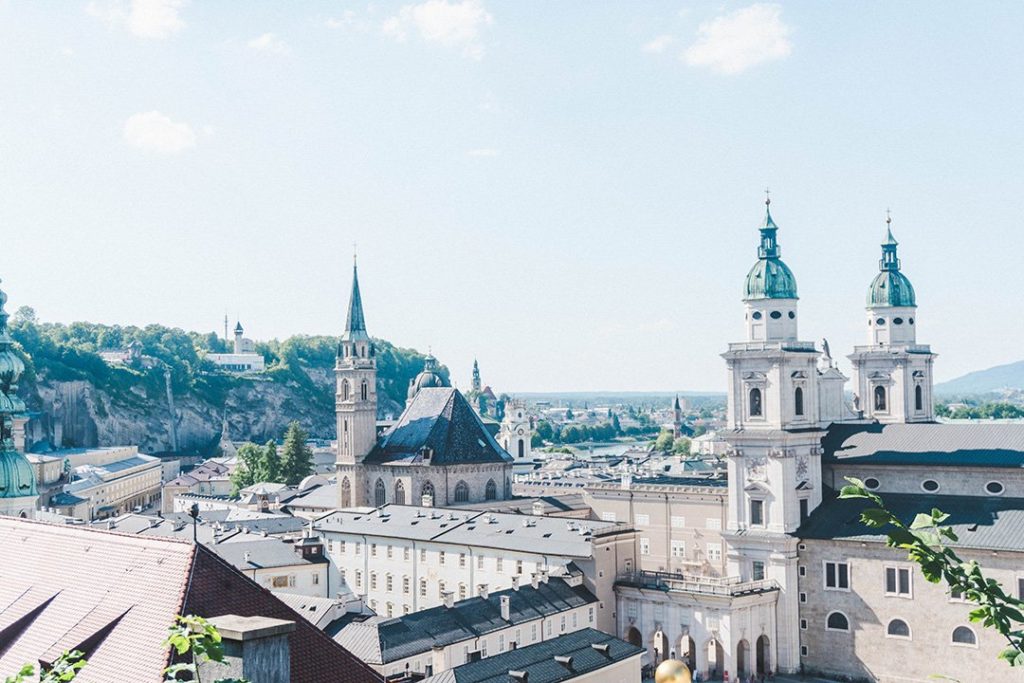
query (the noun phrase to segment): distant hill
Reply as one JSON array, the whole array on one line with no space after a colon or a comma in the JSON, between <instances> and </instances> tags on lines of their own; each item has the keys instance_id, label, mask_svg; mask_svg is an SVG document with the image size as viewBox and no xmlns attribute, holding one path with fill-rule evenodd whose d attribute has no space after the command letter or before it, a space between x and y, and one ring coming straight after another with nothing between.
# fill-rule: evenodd
<instances>
[{"instance_id":1,"label":"distant hill","mask_svg":"<svg viewBox=\"0 0 1024 683\"><path fill-rule=\"evenodd\" d=\"M547 401L556 405L581 406L585 404L604 405L670 405L676 395L689 400L691 404L700 407L710 404L725 403L726 393L685 391L673 392L613 391L595 392L515 392L515 397L533 402L540 401Z\"/></svg>"},{"instance_id":2,"label":"distant hill","mask_svg":"<svg viewBox=\"0 0 1024 683\"><path fill-rule=\"evenodd\" d=\"M937 395L949 396L954 395L985 394L995 392L1001 392L1007 389L1014 390L1024 390L1024 360L1012 363L993 367L983 370L975 371L949 381L936 385L934 390Z\"/></svg>"}]
</instances>

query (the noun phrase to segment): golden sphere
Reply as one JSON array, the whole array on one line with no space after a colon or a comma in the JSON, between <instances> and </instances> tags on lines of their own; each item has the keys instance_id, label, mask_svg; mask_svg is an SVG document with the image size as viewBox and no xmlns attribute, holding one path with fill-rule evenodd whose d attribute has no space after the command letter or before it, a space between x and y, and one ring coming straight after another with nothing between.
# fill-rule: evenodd
<instances>
[{"instance_id":1,"label":"golden sphere","mask_svg":"<svg viewBox=\"0 0 1024 683\"><path fill-rule=\"evenodd\" d=\"M662 662L656 669L654 677L655 683L692 683L692 679L690 671L684 662L670 659Z\"/></svg>"}]
</instances>

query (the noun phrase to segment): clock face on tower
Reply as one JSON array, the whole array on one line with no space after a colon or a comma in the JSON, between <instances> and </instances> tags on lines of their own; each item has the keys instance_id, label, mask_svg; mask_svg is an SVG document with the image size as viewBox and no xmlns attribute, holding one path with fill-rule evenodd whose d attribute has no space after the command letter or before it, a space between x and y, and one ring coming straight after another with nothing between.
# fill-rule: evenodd
<instances>
[{"instance_id":1,"label":"clock face on tower","mask_svg":"<svg viewBox=\"0 0 1024 683\"><path fill-rule=\"evenodd\" d=\"M518 431L519 436L524 434L524 431L521 427Z\"/></svg>"}]
</instances>

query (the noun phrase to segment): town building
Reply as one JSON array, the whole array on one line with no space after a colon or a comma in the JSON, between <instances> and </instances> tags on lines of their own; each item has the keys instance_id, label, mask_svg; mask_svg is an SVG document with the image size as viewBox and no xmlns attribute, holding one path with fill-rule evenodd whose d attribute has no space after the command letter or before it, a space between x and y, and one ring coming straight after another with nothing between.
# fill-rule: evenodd
<instances>
[{"instance_id":1,"label":"town building","mask_svg":"<svg viewBox=\"0 0 1024 683\"><path fill-rule=\"evenodd\" d=\"M507 681L513 683L640 683L642 649L593 628L587 628L549 640L508 651L499 655L465 664L424 679L424 683L494 683Z\"/></svg>"},{"instance_id":2,"label":"town building","mask_svg":"<svg viewBox=\"0 0 1024 683\"><path fill-rule=\"evenodd\" d=\"M244 330L240 322L237 322L234 331L233 348L231 353L209 353L205 355L204 359L215 365L219 369L225 372L244 374L258 373L265 370L265 358L255 350L255 343L250 339L244 337Z\"/></svg>"},{"instance_id":3,"label":"town building","mask_svg":"<svg viewBox=\"0 0 1024 683\"><path fill-rule=\"evenodd\" d=\"M584 585L598 597L597 627L610 632L615 628L613 578L636 567L636 534L628 524L434 507L387 505L370 511L339 510L316 521L313 530L325 540L328 554L349 587L379 615L394 617L441 605L449 593L457 601L486 592L496 592L529 582L535 575L564 576L582 571Z\"/></svg>"},{"instance_id":4,"label":"town building","mask_svg":"<svg viewBox=\"0 0 1024 683\"><path fill-rule=\"evenodd\" d=\"M525 401L514 399L506 404L498 439L505 451L512 455L515 461L532 461L533 457L531 440L533 432L531 419L527 411Z\"/></svg>"},{"instance_id":5,"label":"town building","mask_svg":"<svg viewBox=\"0 0 1024 683\"><path fill-rule=\"evenodd\" d=\"M76 674L75 683L109 683L113 681L161 681L172 657L165 638L177 615L195 615L215 620L233 659L246 641L259 640L258 633L241 634L223 618L229 615L247 618L261 617L292 624L285 639L269 649L284 658L263 659L261 680L297 683L321 683L327 679L341 683L377 683L381 677L267 591L259 587L206 546L174 539L131 535L73 525L57 525L17 519L0 519L0 546L19 549L4 556L4 580L0 585L5 641L0 657L0 673L15 673L23 664L50 665L65 651L82 651L86 664Z\"/></svg>"},{"instance_id":6,"label":"town building","mask_svg":"<svg viewBox=\"0 0 1024 683\"><path fill-rule=\"evenodd\" d=\"M374 345L367 332L356 266L345 329L339 344L336 367L337 463L340 507L421 504L446 506L488 500L502 500L511 496L512 458L498 444L462 394L445 383L428 356L426 368L411 384L406 408L395 424L378 437L376 420L377 412L376 362Z\"/></svg>"},{"instance_id":7,"label":"town building","mask_svg":"<svg viewBox=\"0 0 1024 683\"><path fill-rule=\"evenodd\" d=\"M567 578L554 577L523 584L516 580L513 588L493 593L487 592L455 602L450 592L444 604L405 615L391 618L380 616L347 625L334 638L345 647L388 679L404 676L431 676L460 665L552 639L564 634L595 626L599 599L582 584L582 576L578 574Z\"/></svg>"},{"instance_id":8,"label":"town building","mask_svg":"<svg viewBox=\"0 0 1024 683\"><path fill-rule=\"evenodd\" d=\"M160 458L139 453L136 446L76 450L57 453L67 463L66 467L70 474L70 480L63 488L64 497L56 500L51 498L49 506L64 510L72 516L79 516L85 520L101 519L148 507L160 500L163 469Z\"/></svg>"}]
</instances>

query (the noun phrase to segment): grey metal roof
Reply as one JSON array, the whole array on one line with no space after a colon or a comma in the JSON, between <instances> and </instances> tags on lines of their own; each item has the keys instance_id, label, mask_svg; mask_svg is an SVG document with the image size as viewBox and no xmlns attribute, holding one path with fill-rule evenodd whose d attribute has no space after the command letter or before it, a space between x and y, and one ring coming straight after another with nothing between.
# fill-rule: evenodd
<instances>
[{"instance_id":1,"label":"grey metal roof","mask_svg":"<svg viewBox=\"0 0 1024 683\"><path fill-rule=\"evenodd\" d=\"M950 544L955 547L989 550L1024 551L1024 499L992 496L939 496L924 494L884 494L884 504L903 521L910 524L917 513L928 512L935 506L950 515L948 523L961 540ZM817 539L884 542L886 538L885 529L870 529L860 521L860 511L872 504L861 499L839 500L833 491L826 489L824 501L795 534L803 539Z\"/></svg>"},{"instance_id":2,"label":"grey metal roof","mask_svg":"<svg viewBox=\"0 0 1024 683\"><path fill-rule=\"evenodd\" d=\"M630 644L592 628L588 628L545 641L489 657L453 668L426 679L424 683L509 683L509 671L526 671L529 683L557 683L577 678L643 653L644 649ZM571 657L571 669L555 660L555 656ZM594 645L607 645L607 653L600 652Z\"/></svg>"},{"instance_id":3,"label":"grey metal roof","mask_svg":"<svg viewBox=\"0 0 1024 683\"><path fill-rule=\"evenodd\" d=\"M836 462L850 462L854 457L873 464L1024 468L1024 423L1012 424L957 424L923 423L919 424L888 424L832 425L823 440L824 458Z\"/></svg>"},{"instance_id":4,"label":"grey metal roof","mask_svg":"<svg viewBox=\"0 0 1024 683\"><path fill-rule=\"evenodd\" d=\"M309 508L314 508L326 510L332 510L337 508L340 500L339 488L337 482L330 482L326 484L314 487L307 491L302 492L289 499L285 507L288 508L296 507Z\"/></svg>"},{"instance_id":5,"label":"grey metal roof","mask_svg":"<svg viewBox=\"0 0 1024 683\"><path fill-rule=\"evenodd\" d=\"M419 390L396 424L388 429L366 459L367 464L438 465L488 463L512 463L513 459L493 438L463 395L457 390L449 387L429 388Z\"/></svg>"},{"instance_id":6,"label":"grey metal roof","mask_svg":"<svg viewBox=\"0 0 1024 683\"><path fill-rule=\"evenodd\" d=\"M242 571L258 569L315 564L321 563L303 557L300 553L295 552L294 545L276 538L241 541L213 545L209 547L225 560ZM327 562L326 557L320 562Z\"/></svg>"},{"instance_id":7,"label":"grey metal roof","mask_svg":"<svg viewBox=\"0 0 1024 683\"><path fill-rule=\"evenodd\" d=\"M459 601L449 608L443 605L391 619L373 619L347 626L334 639L365 661L378 664L391 662L429 651L435 646L444 646L478 637L510 626L597 602L597 598L583 585L571 586L562 578L554 577L534 588L531 584L490 594L486 599L478 596ZM502 596L508 597L510 602L509 621L502 619L500 605Z\"/></svg>"}]
</instances>

